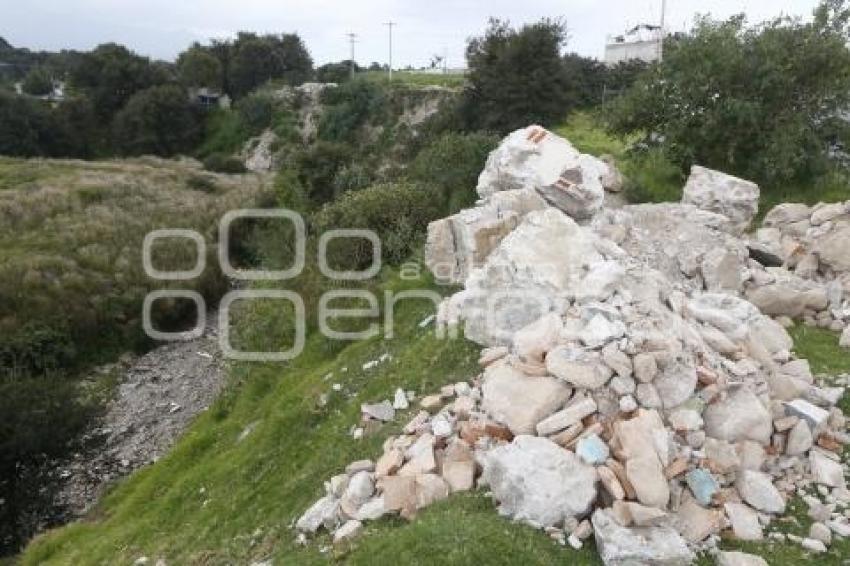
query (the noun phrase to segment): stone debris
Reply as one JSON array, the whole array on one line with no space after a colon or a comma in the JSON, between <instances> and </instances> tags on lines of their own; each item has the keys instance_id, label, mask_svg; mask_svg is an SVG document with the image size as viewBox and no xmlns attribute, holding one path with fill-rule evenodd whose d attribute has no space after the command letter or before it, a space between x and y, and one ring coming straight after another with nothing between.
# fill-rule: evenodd
<instances>
[{"instance_id":1,"label":"stone debris","mask_svg":"<svg viewBox=\"0 0 850 566\"><path fill-rule=\"evenodd\" d=\"M741 552L733 551L728 552L722 552L718 553L716 561L717 566L768 566L767 561L758 556Z\"/></svg>"},{"instance_id":2,"label":"stone debris","mask_svg":"<svg viewBox=\"0 0 850 566\"><path fill-rule=\"evenodd\" d=\"M601 186L613 180L611 166L580 154L566 141L536 126L515 132L491 155L479 181L479 206L430 225L426 261L435 273L448 264L448 279L464 287L439 307L436 326L463 325L465 336L481 345L481 374L423 397L399 435L388 438L376 465L349 468L296 523L297 530L310 534L323 527L331 531L390 513L412 520L418 510L457 491L488 488L501 515L539 527L561 545L579 549L592 533L604 564L689 564L706 549L723 565L765 564L759 557L715 550L720 538L787 540L822 553L835 537L850 537L849 496L840 455L850 440L839 402L850 376L828 383L793 353L793 341L785 328L795 320L840 332L850 320L850 246L838 246L838 237L850 238L850 206L781 204L766 215L763 227L750 236L742 233L756 215L759 190L753 183L695 166L681 202L602 208ZM806 539L766 530L796 495L803 495L815 524ZM390 409L403 410L400 390L392 402L363 406L370 419L386 420Z\"/></svg>"}]
</instances>

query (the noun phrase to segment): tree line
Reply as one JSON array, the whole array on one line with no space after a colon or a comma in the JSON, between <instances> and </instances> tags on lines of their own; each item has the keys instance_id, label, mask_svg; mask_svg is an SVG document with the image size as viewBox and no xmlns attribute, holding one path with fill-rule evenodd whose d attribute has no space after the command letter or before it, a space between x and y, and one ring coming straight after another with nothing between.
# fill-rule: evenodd
<instances>
[{"instance_id":1,"label":"tree line","mask_svg":"<svg viewBox=\"0 0 850 566\"><path fill-rule=\"evenodd\" d=\"M31 56L37 62L22 79L23 89L33 95L44 95L52 90L54 79L61 78L66 84L66 98L59 104L46 104L41 100L0 90L0 155L92 158L125 155L153 154L166 156L191 152L203 138L206 117L202 107L188 95L194 89L205 88L238 99L270 80L278 80L285 84L301 84L313 74L313 62L303 42L296 34L264 35L242 32L234 40L214 41L206 47L196 43L182 53L175 64L151 60L115 43L103 44L89 52L81 53ZM0 61L18 51L7 47L0 50Z\"/></svg>"}]
</instances>

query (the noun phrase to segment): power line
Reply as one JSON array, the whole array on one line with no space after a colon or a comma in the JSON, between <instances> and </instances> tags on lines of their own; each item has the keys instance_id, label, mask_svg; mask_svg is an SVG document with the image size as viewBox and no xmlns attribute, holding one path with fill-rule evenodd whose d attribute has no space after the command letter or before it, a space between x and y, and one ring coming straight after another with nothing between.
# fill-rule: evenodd
<instances>
[{"instance_id":1,"label":"power line","mask_svg":"<svg viewBox=\"0 0 850 566\"><path fill-rule=\"evenodd\" d=\"M383 24L388 27L389 37L389 66L388 64L389 72L389 80L392 81L393 65L393 41L392 37L393 26L398 25L394 22L390 21Z\"/></svg>"},{"instance_id":2,"label":"power line","mask_svg":"<svg viewBox=\"0 0 850 566\"><path fill-rule=\"evenodd\" d=\"M355 44L357 41L357 33L349 33L345 35L349 38L350 46L350 70L352 78L354 77L355 73L355 65L356 67L355 58Z\"/></svg>"}]
</instances>

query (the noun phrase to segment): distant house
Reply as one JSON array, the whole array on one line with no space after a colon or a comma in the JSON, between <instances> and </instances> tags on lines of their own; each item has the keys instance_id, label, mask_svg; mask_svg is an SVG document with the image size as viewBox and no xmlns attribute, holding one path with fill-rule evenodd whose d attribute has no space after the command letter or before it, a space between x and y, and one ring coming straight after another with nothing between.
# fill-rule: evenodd
<instances>
[{"instance_id":1,"label":"distant house","mask_svg":"<svg viewBox=\"0 0 850 566\"><path fill-rule=\"evenodd\" d=\"M220 107L223 108L229 108L231 103L230 98L228 95L216 90L205 87L190 89L189 96L192 101L206 108Z\"/></svg>"},{"instance_id":2,"label":"distant house","mask_svg":"<svg viewBox=\"0 0 850 566\"><path fill-rule=\"evenodd\" d=\"M640 60L648 63L659 60L661 53L661 46L663 39L663 33L660 26L646 24L642 24L633 28L622 35L608 37L606 43L604 62L610 66L633 60Z\"/></svg>"}]
</instances>

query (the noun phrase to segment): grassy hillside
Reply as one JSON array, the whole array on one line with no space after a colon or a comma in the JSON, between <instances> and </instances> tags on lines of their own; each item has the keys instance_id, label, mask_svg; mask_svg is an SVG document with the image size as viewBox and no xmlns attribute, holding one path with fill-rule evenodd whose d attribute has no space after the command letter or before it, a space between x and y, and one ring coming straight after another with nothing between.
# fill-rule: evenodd
<instances>
[{"instance_id":1,"label":"grassy hillside","mask_svg":"<svg viewBox=\"0 0 850 566\"><path fill-rule=\"evenodd\" d=\"M141 257L143 239L150 230L162 228L192 228L204 235L208 244L213 244L219 217L228 210L252 205L263 190L265 182L255 176L229 176L206 173L191 162L168 161L150 158L97 162L0 158L0 328L8 364L37 364L37 333L50 329L54 342L73 350L70 360L53 360L62 367L82 357L94 356L130 328L137 332L142 298L150 288L162 287L162 283L148 280L143 271ZM171 240L153 248L157 269L189 269L195 258L194 248L185 241ZM182 284L210 294L221 282L216 273L215 251L210 245L207 271L199 280ZM123 340L117 340L119 348L126 345Z\"/></svg>"}]
</instances>

